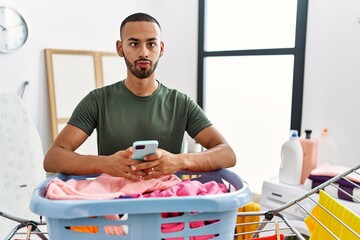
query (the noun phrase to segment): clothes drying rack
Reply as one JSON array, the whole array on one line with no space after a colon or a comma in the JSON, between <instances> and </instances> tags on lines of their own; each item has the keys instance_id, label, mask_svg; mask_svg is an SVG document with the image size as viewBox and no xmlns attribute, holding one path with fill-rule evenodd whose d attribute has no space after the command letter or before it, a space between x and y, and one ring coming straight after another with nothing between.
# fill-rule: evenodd
<instances>
[{"instance_id":1,"label":"clothes drying rack","mask_svg":"<svg viewBox=\"0 0 360 240\"><path fill-rule=\"evenodd\" d=\"M239 212L237 217L250 217L259 216L260 221L238 223L236 227L245 227L250 225L255 226L255 230L251 231L235 233L234 239L259 239L271 236L275 239L294 238L301 240L305 240L304 237L281 212L291 207L297 206L320 227L324 229L327 234L332 237L325 239L342 239L338 236L327 226L328 221L335 220L338 228L343 227L354 237L350 239L360 239L360 221L354 225L357 227L351 227L325 206L324 206L318 202L319 197L318 193L332 187L351 198L353 202L360 205L360 199L352 195L345 191L336 184L340 179L344 180L356 188L360 188L359 184L349 179L349 175L360 175L360 164L359 164L323 183L297 198L277 208L272 210L252 212ZM316 216L312 212L312 208L309 210L309 201L313 207L318 206L323 211L325 211L328 216L325 221ZM331 197L331 198L335 199L337 198ZM357 219L360 219L359 215Z\"/></svg>"},{"instance_id":2,"label":"clothes drying rack","mask_svg":"<svg viewBox=\"0 0 360 240\"><path fill-rule=\"evenodd\" d=\"M22 218L2 212L0 212L0 217L3 217L16 222L18 223L8 234L5 238L4 240L7 240L14 239L15 236L17 236L21 235L25 237L24 239L29 240L31 235L34 236L34 235L38 237L38 239L47 240L48 240L47 236L47 233L42 231L39 227L43 225L46 225L46 222L42 221L42 218L38 221L26 219ZM20 230L26 229L26 231L22 231ZM19 239L18 237L15 239Z\"/></svg>"},{"instance_id":3,"label":"clothes drying rack","mask_svg":"<svg viewBox=\"0 0 360 240\"><path fill-rule=\"evenodd\" d=\"M355 204L360 204L360 199L351 195L339 187L336 183L341 179L347 181L355 187L360 188L359 184L349 179L348 176L352 174L360 175L360 164L334 177L297 198L277 208L268 211L246 212L241 212L237 213L238 217L248 217L259 216L262 221L249 221L235 225L236 227L240 226L257 225L256 230L252 231L247 231L236 233L234 235L234 239L259 239L264 238L267 236L273 236L273 238L265 238L268 239L295 239L306 240L301 234L284 215L282 212L290 207L297 206L310 217L316 221L331 237L325 239L341 239L327 227L325 222L312 214L312 206L313 207L317 206L329 213L329 216L338 222L337 226L346 228L354 236L350 239L360 239L360 233L358 228L359 224L355 224L356 228L352 228L345 223L318 202L318 194L320 191L330 187L334 188L351 198ZM313 203L310 209L308 205L309 201Z\"/></svg>"}]
</instances>

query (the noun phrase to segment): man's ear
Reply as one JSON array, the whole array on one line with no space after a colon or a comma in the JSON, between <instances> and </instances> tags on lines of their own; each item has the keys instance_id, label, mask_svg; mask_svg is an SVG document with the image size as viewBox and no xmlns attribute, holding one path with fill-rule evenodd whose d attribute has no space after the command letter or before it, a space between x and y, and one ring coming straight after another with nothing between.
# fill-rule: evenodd
<instances>
[{"instance_id":1,"label":"man's ear","mask_svg":"<svg viewBox=\"0 0 360 240\"><path fill-rule=\"evenodd\" d=\"M116 48L117 52L120 57L124 57L122 45L122 42L119 40L117 40L116 44Z\"/></svg>"},{"instance_id":2,"label":"man's ear","mask_svg":"<svg viewBox=\"0 0 360 240\"><path fill-rule=\"evenodd\" d=\"M164 51L164 42L161 41L160 44L160 57L163 55Z\"/></svg>"}]
</instances>

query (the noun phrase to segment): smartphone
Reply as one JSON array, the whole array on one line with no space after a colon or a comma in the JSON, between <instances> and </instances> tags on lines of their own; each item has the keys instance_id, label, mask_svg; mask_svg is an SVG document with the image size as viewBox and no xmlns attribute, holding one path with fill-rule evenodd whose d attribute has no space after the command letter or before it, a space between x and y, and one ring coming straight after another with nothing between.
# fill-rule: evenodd
<instances>
[{"instance_id":1,"label":"smartphone","mask_svg":"<svg viewBox=\"0 0 360 240\"><path fill-rule=\"evenodd\" d=\"M138 160L142 160L143 161L145 156L151 154L155 153L157 148L158 148L158 141L156 140L146 140L142 141L135 141L133 144L134 152L132 156L132 159Z\"/></svg>"}]
</instances>

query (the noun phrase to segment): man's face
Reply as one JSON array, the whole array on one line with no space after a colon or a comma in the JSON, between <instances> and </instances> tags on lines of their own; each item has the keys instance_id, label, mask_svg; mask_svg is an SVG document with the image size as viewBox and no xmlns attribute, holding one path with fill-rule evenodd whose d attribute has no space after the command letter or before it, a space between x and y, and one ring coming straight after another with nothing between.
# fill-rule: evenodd
<instances>
[{"instance_id":1,"label":"man's face","mask_svg":"<svg viewBox=\"0 0 360 240\"><path fill-rule=\"evenodd\" d=\"M163 50L163 44L160 40L161 35L159 27L155 23L149 22L128 22L124 27L122 31L121 36L122 41L118 45L118 51L119 55L124 57L129 72L138 78L142 79L150 77L154 72L157 66L159 59L162 54Z\"/></svg>"}]
</instances>

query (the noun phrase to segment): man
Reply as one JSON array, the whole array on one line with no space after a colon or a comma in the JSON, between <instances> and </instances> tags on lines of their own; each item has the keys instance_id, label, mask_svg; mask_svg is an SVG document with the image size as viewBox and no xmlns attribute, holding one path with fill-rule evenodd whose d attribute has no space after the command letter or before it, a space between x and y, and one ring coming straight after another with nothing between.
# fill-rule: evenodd
<instances>
[{"instance_id":1,"label":"man","mask_svg":"<svg viewBox=\"0 0 360 240\"><path fill-rule=\"evenodd\" d=\"M205 116L201 108L186 95L178 91L167 88L155 79L155 72L158 62L164 51L164 44L161 40L161 27L155 18L143 13L137 13L127 17L122 23L120 29L120 39L115 43L119 56L124 58L127 66L127 76L123 81L92 91L78 104L65 128L61 131L47 153L44 160L44 169L49 172L59 172L67 174L91 174L104 173L114 176L124 177L131 180L149 179L171 174L181 170L194 171L209 171L234 166L236 161L235 153L223 137ZM159 147L155 153L147 156L143 162L131 158L134 151L131 144L137 140L154 140L159 140ZM74 152L91 134L96 127L98 138L98 156L90 155L82 155ZM181 145L185 131L207 150L200 153L181 153Z\"/></svg>"}]
</instances>

